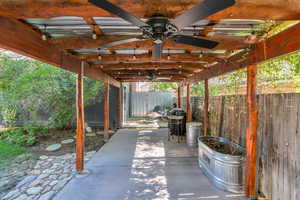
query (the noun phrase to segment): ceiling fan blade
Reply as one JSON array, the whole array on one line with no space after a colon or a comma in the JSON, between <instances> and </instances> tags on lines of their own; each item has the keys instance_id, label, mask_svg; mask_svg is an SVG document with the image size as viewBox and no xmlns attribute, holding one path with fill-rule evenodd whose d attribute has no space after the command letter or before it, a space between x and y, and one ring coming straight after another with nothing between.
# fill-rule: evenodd
<instances>
[{"instance_id":1,"label":"ceiling fan blade","mask_svg":"<svg viewBox=\"0 0 300 200\"><path fill-rule=\"evenodd\" d=\"M197 38L190 36L181 35L177 35L173 37L172 36L172 40L178 43L180 43L194 46L203 48L212 49L218 45L219 43L214 41L198 38Z\"/></svg>"},{"instance_id":2,"label":"ceiling fan blade","mask_svg":"<svg viewBox=\"0 0 300 200\"><path fill-rule=\"evenodd\" d=\"M160 44L153 43L152 50L152 58L155 59L161 59L162 49L163 45L162 43Z\"/></svg>"},{"instance_id":3,"label":"ceiling fan blade","mask_svg":"<svg viewBox=\"0 0 300 200\"><path fill-rule=\"evenodd\" d=\"M177 27L180 30L187 26L194 24L194 23L203 19L211 15L229 7L230 7L235 4L235 0L204 0L202 3L192 8L174 19L173 22Z\"/></svg>"},{"instance_id":4,"label":"ceiling fan blade","mask_svg":"<svg viewBox=\"0 0 300 200\"><path fill-rule=\"evenodd\" d=\"M101 8L111 13L120 17L136 26L142 27L144 26L148 26L148 24L136 17L128 12L113 4L108 1L104 0L89 0L89 2L100 8Z\"/></svg>"},{"instance_id":5,"label":"ceiling fan blade","mask_svg":"<svg viewBox=\"0 0 300 200\"><path fill-rule=\"evenodd\" d=\"M107 43L100 44L101 47L105 48L119 45L127 43L141 41L145 40L146 39L136 38L129 38L131 39L120 40Z\"/></svg>"}]
</instances>

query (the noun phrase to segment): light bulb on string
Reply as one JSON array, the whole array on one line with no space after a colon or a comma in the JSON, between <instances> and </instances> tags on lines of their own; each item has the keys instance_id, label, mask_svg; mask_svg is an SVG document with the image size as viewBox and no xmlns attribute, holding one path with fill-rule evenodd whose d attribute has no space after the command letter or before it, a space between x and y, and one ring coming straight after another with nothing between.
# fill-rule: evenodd
<instances>
[{"instance_id":1,"label":"light bulb on string","mask_svg":"<svg viewBox=\"0 0 300 200\"><path fill-rule=\"evenodd\" d=\"M42 40L46 41L47 40L46 31L46 25L44 25L44 31L42 35Z\"/></svg>"}]
</instances>

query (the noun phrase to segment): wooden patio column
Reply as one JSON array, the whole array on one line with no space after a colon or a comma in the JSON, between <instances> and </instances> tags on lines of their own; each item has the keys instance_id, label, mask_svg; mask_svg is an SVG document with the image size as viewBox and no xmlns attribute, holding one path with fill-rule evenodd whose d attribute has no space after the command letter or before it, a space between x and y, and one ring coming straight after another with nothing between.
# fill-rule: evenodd
<instances>
[{"instance_id":1,"label":"wooden patio column","mask_svg":"<svg viewBox=\"0 0 300 200\"><path fill-rule=\"evenodd\" d=\"M121 85L119 89L118 90L118 101L117 105L118 117L117 115L118 119L118 128L121 128L123 123L123 87L121 82Z\"/></svg>"},{"instance_id":2,"label":"wooden patio column","mask_svg":"<svg viewBox=\"0 0 300 200\"><path fill-rule=\"evenodd\" d=\"M256 185L256 152L257 146L256 148L257 140L257 128L258 124L257 120L257 116L256 93L256 76L257 66L255 65L250 65L247 69L247 103L248 119L248 123L246 139L247 166L245 189L246 193L250 198L251 199L255 199L257 194Z\"/></svg>"},{"instance_id":3,"label":"wooden patio column","mask_svg":"<svg viewBox=\"0 0 300 200\"><path fill-rule=\"evenodd\" d=\"M84 168L84 149L85 139L84 120L84 111L83 92L83 84L84 66L84 62L82 61L81 65L81 69L80 73L77 75L76 88L76 106L77 122L76 141L76 169L78 172L82 172Z\"/></svg>"},{"instance_id":4,"label":"wooden patio column","mask_svg":"<svg viewBox=\"0 0 300 200\"><path fill-rule=\"evenodd\" d=\"M208 83L208 79L205 79L204 83L205 87L205 91L204 104L204 121L203 128L204 136L208 136L209 128L209 92Z\"/></svg>"},{"instance_id":5,"label":"wooden patio column","mask_svg":"<svg viewBox=\"0 0 300 200\"><path fill-rule=\"evenodd\" d=\"M178 86L177 91L177 108L181 108L181 92L180 94L181 90L180 92L180 86Z\"/></svg>"},{"instance_id":6,"label":"wooden patio column","mask_svg":"<svg viewBox=\"0 0 300 200\"><path fill-rule=\"evenodd\" d=\"M103 108L104 112L103 116L104 122L104 139L107 140L109 139L109 123L110 125L109 118L110 118L109 113L109 98L110 92L109 94L110 86L108 82L105 82L104 85L104 104L103 102L104 110Z\"/></svg>"},{"instance_id":7,"label":"wooden patio column","mask_svg":"<svg viewBox=\"0 0 300 200\"><path fill-rule=\"evenodd\" d=\"M191 120L190 105L190 84L187 84L186 89L187 94L186 95L186 110L187 118L187 122L190 122Z\"/></svg>"}]
</instances>

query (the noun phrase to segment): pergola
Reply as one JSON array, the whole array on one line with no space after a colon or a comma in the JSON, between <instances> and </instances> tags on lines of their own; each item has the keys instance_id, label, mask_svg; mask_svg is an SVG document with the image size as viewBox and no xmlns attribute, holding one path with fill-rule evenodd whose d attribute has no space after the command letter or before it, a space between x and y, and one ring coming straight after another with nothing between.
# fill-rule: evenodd
<instances>
[{"instance_id":1,"label":"pergola","mask_svg":"<svg viewBox=\"0 0 300 200\"><path fill-rule=\"evenodd\" d=\"M256 139L257 131L256 84L256 74L257 64L276 57L292 53L300 49L300 24L294 25L274 36L268 37L265 33L273 32L300 19L300 5L298 0L237 0L235 5L183 29L184 34L196 37L210 39L220 43L212 49L199 48L184 44L179 44L167 39L164 43L161 59L155 59L151 58L152 48L152 41L133 41L129 43L106 47L105 43L128 39L141 34L141 30L128 22L92 5L86 0L1 0L0 5L0 22L1 26L0 47L56 66L78 74L77 85L77 161L76 165L78 171L83 171L84 139L84 122L82 77L86 76L105 83L104 114L104 127L105 137L108 138L109 120L109 85L120 87L122 82L153 81L163 81L178 82L180 87L187 86L187 94L189 98L189 85L199 81L205 81L205 106L204 135L208 134L208 79L247 67L248 82L247 87L248 123L246 148L247 152L247 162L246 195L256 195ZM133 1L109 0L139 18L146 19L158 12L171 19L203 1L201 0L155 0ZM121 119L122 90L119 92L119 119ZM149 74L155 74L156 79L150 79ZM268 25L268 20L273 20L273 25ZM187 105L187 111L190 112L189 105L189 99Z\"/></svg>"}]
</instances>

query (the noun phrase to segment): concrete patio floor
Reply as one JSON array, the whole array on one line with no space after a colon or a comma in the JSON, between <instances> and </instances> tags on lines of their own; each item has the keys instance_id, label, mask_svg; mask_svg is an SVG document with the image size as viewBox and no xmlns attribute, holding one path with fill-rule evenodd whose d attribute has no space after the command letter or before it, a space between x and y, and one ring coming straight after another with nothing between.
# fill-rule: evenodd
<instances>
[{"instance_id":1,"label":"concrete patio floor","mask_svg":"<svg viewBox=\"0 0 300 200\"><path fill-rule=\"evenodd\" d=\"M58 195L53 199L58 200L153 200L178 199L176 200L212 199L247 199L242 195L238 195L222 191L213 186L199 168L197 162L197 149L193 148L188 148L184 143L180 144L167 142L167 129L123 129L118 131L88 163L85 167L91 172L87 177L74 177Z\"/></svg>"}]
</instances>

